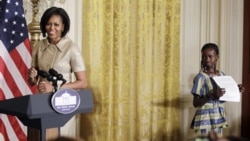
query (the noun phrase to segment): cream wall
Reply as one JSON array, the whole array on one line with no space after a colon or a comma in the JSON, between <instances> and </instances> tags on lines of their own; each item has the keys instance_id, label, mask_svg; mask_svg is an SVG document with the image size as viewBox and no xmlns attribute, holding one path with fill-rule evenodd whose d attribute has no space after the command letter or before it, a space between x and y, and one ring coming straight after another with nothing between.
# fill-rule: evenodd
<instances>
[{"instance_id":1,"label":"cream wall","mask_svg":"<svg viewBox=\"0 0 250 141\"><path fill-rule=\"evenodd\" d=\"M82 0L65 0L64 3L60 3L60 2L55 3L55 6L61 7L65 9L69 15L71 22L70 30L68 34L69 37L78 45L81 50L82 48ZM77 119L77 124L75 125L80 125L79 117L77 115L76 121ZM77 136L79 135L79 131L78 129L76 134ZM80 128L79 126L78 128Z\"/></svg>"},{"instance_id":2,"label":"cream wall","mask_svg":"<svg viewBox=\"0 0 250 141\"><path fill-rule=\"evenodd\" d=\"M81 49L82 41L82 0L64 0L64 3L56 2L55 5L56 6L64 8L68 13L70 17L71 23L71 25L70 30L68 35L73 41L77 43L77 44Z\"/></svg>"},{"instance_id":3,"label":"cream wall","mask_svg":"<svg viewBox=\"0 0 250 141\"><path fill-rule=\"evenodd\" d=\"M71 21L71 25L69 33L69 37L81 47L82 43L82 0L41 0L37 0L39 1L38 6L39 8L38 15L35 19L39 22L42 15L46 9L52 6L54 6L61 7L65 9L69 15ZM33 13L32 8L32 4L31 0L23 0L23 2L27 24L30 24L32 20ZM41 37L42 39L42 34ZM52 3L53 1L53 5Z\"/></svg>"},{"instance_id":4,"label":"cream wall","mask_svg":"<svg viewBox=\"0 0 250 141\"><path fill-rule=\"evenodd\" d=\"M192 85L193 78L200 68L200 51L203 44L209 42L213 42L219 45L220 49L220 53L219 68L227 74L232 76L238 84L242 82L242 68L243 30L243 0L181 0L181 35L180 39L181 43L181 71L180 69L181 78L180 83L181 87L181 108L182 106L181 115L181 127L183 138L187 139L187 138L191 139L193 135L193 131L189 129L190 124L195 110L192 105L192 97L190 93ZM229 127L225 130L224 135L240 135L241 106L241 103L226 102L226 111Z\"/></svg>"}]
</instances>

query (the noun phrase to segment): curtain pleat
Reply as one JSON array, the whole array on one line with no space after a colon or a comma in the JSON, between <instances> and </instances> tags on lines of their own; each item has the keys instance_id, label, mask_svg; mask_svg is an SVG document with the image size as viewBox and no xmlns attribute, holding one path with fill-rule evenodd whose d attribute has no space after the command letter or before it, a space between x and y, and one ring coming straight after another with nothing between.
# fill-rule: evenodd
<instances>
[{"instance_id":1,"label":"curtain pleat","mask_svg":"<svg viewBox=\"0 0 250 141\"><path fill-rule=\"evenodd\" d=\"M88 141L174 141L178 141L180 136L179 99L179 73L179 69L180 28L180 0L83 0L83 53L87 69L89 88L93 91L94 101L94 108L93 112L81 115L80 136Z\"/></svg>"}]
</instances>

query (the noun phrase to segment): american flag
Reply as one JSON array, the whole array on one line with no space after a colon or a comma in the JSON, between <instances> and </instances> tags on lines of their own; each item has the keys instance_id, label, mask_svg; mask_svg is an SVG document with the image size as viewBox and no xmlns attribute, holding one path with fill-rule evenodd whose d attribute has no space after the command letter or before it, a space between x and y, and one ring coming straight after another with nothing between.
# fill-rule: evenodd
<instances>
[{"instance_id":1,"label":"american flag","mask_svg":"<svg viewBox=\"0 0 250 141\"><path fill-rule=\"evenodd\" d=\"M33 88L30 87L27 81L27 70L31 64L31 47L28 35L27 25L25 19L23 5L22 0L0 0L0 100L4 100L29 94L33 94ZM6 141L26 141L27 135L27 128L14 116L0 114L0 141L2 137Z\"/></svg>"}]
</instances>

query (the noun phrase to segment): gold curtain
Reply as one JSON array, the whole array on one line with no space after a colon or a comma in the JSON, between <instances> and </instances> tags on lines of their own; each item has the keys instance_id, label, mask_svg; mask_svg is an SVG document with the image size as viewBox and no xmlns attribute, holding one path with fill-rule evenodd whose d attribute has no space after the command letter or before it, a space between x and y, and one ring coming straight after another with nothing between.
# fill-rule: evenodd
<instances>
[{"instance_id":1,"label":"gold curtain","mask_svg":"<svg viewBox=\"0 0 250 141\"><path fill-rule=\"evenodd\" d=\"M80 136L88 141L176 141L180 140L179 117L179 74L180 18L180 0L83 0L83 52L87 68L87 72L89 87L93 92L94 100L94 109L92 113L82 115L81 120L81 125Z\"/></svg>"}]
</instances>

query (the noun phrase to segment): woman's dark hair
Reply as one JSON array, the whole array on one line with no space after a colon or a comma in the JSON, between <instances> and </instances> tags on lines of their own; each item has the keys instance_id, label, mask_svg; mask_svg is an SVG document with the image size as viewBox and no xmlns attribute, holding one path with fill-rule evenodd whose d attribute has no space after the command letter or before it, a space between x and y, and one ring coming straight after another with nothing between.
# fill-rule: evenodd
<instances>
[{"instance_id":1,"label":"woman's dark hair","mask_svg":"<svg viewBox=\"0 0 250 141\"><path fill-rule=\"evenodd\" d=\"M51 7L45 11L41 18L40 25L40 27L43 37L46 37L46 32L45 27L48 21L51 17L51 16L56 15L60 16L62 19L62 21L64 25L64 29L61 36L64 37L66 35L70 28L70 19L67 13L64 9L56 7Z\"/></svg>"},{"instance_id":2,"label":"woman's dark hair","mask_svg":"<svg viewBox=\"0 0 250 141\"><path fill-rule=\"evenodd\" d=\"M217 45L213 43L207 43L204 45L203 46L201 50L202 53L206 48L207 50L207 48L215 50L215 52L218 56L219 54L219 50Z\"/></svg>"}]
</instances>

